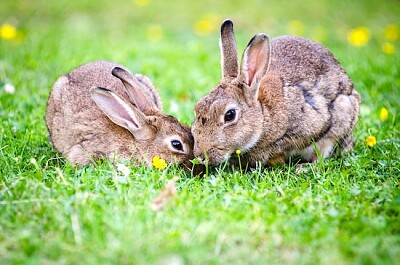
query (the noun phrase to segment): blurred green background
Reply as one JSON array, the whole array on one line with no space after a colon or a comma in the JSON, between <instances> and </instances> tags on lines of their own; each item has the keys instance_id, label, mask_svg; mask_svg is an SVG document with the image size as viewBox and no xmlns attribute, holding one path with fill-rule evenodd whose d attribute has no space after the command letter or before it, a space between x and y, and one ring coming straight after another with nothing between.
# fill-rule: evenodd
<instances>
[{"instance_id":1,"label":"blurred green background","mask_svg":"<svg viewBox=\"0 0 400 265\"><path fill-rule=\"evenodd\" d=\"M399 156L400 130L399 126L400 48L400 2L396 0L341 0L279 1L244 0L219 1L103 0L55 1L1 0L0 8L0 264L108 264L157 263L164 264L244 263L265 264L266 260L281 264L395 264L400 258L399 225ZM147 206L173 174L145 168L131 168L132 172L126 183L117 183L115 166L104 163L76 169L59 157L48 142L44 114L49 91L56 79L81 64L95 60L111 60L126 66L132 71L148 75L160 92L165 111L187 124L192 124L194 103L220 81L219 26L226 17L233 20L240 54L254 34L264 32L273 37L286 34L300 35L319 41L329 48L347 70L362 98L361 115L355 134L355 152L350 156L309 167L300 175L289 165L264 170L247 175L236 172L218 172L204 180L181 176L176 204L158 215ZM374 147L367 147L367 136L377 140ZM81 239L76 237L76 223L81 224Z\"/></svg>"}]
</instances>

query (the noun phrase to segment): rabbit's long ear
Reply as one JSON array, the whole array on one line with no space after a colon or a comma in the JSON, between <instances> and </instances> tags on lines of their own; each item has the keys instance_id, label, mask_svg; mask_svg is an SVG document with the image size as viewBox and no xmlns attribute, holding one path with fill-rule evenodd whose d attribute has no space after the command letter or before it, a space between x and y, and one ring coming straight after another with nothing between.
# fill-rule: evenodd
<instances>
[{"instance_id":1,"label":"rabbit's long ear","mask_svg":"<svg viewBox=\"0 0 400 265\"><path fill-rule=\"evenodd\" d=\"M243 54L240 75L241 80L249 86L250 90L246 92L252 97L257 98L258 94L258 90L262 79L266 72L267 71L270 59L270 40L266 34L261 33L254 36L249 43Z\"/></svg>"},{"instance_id":2,"label":"rabbit's long ear","mask_svg":"<svg viewBox=\"0 0 400 265\"><path fill-rule=\"evenodd\" d=\"M122 81L131 100L142 112L146 113L150 113L155 111L159 111L159 108L157 104L157 100L151 91L135 78L132 74L125 70L119 67L115 67L112 71L113 75L118 78Z\"/></svg>"},{"instance_id":3,"label":"rabbit's long ear","mask_svg":"<svg viewBox=\"0 0 400 265\"><path fill-rule=\"evenodd\" d=\"M221 60L222 76L223 79L230 79L234 78L238 76L238 57L236 44L233 27L233 22L228 19L224 20L221 26L220 39Z\"/></svg>"},{"instance_id":4,"label":"rabbit's long ear","mask_svg":"<svg viewBox=\"0 0 400 265\"><path fill-rule=\"evenodd\" d=\"M104 88L99 87L95 87L91 89L91 96L94 101L99 108L106 114L111 121L120 126L130 131L136 139L148 139L152 138L154 133L147 121L146 116L138 109L132 106L127 103L112 91Z\"/></svg>"}]
</instances>

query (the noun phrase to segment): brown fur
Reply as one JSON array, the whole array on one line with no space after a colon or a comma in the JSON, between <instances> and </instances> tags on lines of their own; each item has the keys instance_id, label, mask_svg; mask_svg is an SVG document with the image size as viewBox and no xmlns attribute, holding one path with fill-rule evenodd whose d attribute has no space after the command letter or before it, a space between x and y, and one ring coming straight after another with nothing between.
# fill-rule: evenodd
<instances>
[{"instance_id":1,"label":"brown fur","mask_svg":"<svg viewBox=\"0 0 400 265\"><path fill-rule=\"evenodd\" d=\"M133 160L139 163L144 162L151 166L152 157L156 155L168 161L187 164L193 156L192 148L193 142L189 127L181 124L174 118L162 113L159 95L147 77L140 75L132 75L125 69L121 73L126 75L126 78L135 81L133 85L139 86L139 93L142 97L143 101L133 98L135 94L129 90L129 82L126 83L112 74L114 67L123 67L111 62L99 61L85 64L73 70L68 74L59 78L55 83L49 97L46 113L46 120L51 140L56 149L64 155L71 163L81 165L89 163L94 159L104 157L112 159L120 158ZM92 87L103 87L111 91L103 91L104 95L112 95L123 100L130 109L145 119L139 125L141 132L137 138L127 129L116 124L97 106L91 94ZM185 147L183 151L174 150L170 143L170 139L179 139Z\"/></svg>"},{"instance_id":2,"label":"brown fur","mask_svg":"<svg viewBox=\"0 0 400 265\"><path fill-rule=\"evenodd\" d=\"M315 161L318 153L327 158L337 146L344 152L352 150L352 132L357 122L359 112L360 96L353 88L353 84L343 68L329 51L321 45L310 40L298 37L288 36L277 37L270 42L266 34L258 34L250 42L244 53L240 71L235 78L226 76L224 70L222 80L210 93L199 101L195 107L195 120L192 126L192 132L195 140L194 155L203 160L206 156L212 166L227 160L238 149L242 151L241 161L253 164L257 162L275 164L283 158L299 154L303 161ZM227 44L220 47L235 50L235 43L233 38L233 27L224 27L225 21L220 30L232 30L231 34L221 32L221 42ZM235 108L238 118L233 122L224 122L224 114L231 108ZM222 61L236 62L237 58L222 59ZM233 53L221 51L222 55ZM230 39L225 40L226 36L232 36Z\"/></svg>"}]
</instances>

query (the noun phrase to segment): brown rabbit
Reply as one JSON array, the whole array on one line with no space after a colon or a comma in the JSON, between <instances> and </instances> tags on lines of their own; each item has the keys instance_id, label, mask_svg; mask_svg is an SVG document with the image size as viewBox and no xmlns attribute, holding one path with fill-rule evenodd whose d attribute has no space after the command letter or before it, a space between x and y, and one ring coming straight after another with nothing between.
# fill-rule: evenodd
<instances>
[{"instance_id":1,"label":"brown rabbit","mask_svg":"<svg viewBox=\"0 0 400 265\"><path fill-rule=\"evenodd\" d=\"M329 157L337 147L342 153L352 149L352 133L357 122L359 112L360 96L353 88L353 84L343 68L329 51L321 45L305 38L290 36L282 36L270 40L266 34L258 34L253 37L244 52L241 65L239 70L232 20L225 20L221 27L220 45L221 49L222 80L210 93L199 101L195 107L195 120L192 126L192 132L195 140L194 155L201 160L207 158L210 165L215 165L228 159L237 150L241 150L241 161L253 165L257 162L273 164L283 162L293 155L300 156L303 162L317 161L318 156Z\"/></svg>"},{"instance_id":2,"label":"brown rabbit","mask_svg":"<svg viewBox=\"0 0 400 265\"><path fill-rule=\"evenodd\" d=\"M159 95L148 78L137 74L133 75L123 67L115 63L104 61L97 61L88 63L78 67L56 81L50 95L46 112L46 121L52 143L71 163L79 165L87 164L94 159L102 157L132 159L139 163L144 162L151 166L153 156L157 155L170 163L182 163L190 166L189 159L193 158L193 140L189 127L181 124L173 117L163 114Z\"/></svg>"}]
</instances>

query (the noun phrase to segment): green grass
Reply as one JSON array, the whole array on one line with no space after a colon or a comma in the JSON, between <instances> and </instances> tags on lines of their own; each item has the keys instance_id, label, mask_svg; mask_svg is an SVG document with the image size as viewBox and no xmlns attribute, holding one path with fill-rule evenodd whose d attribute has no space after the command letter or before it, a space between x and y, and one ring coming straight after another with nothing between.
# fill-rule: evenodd
<instances>
[{"instance_id":1,"label":"green grass","mask_svg":"<svg viewBox=\"0 0 400 265\"><path fill-rule=\"evenodd\" d=\"M0 2L0 24L7 22L17 27L18 37L12 41L0 39L0 264L268 264L397 264L400 259L400 128L399 124L400 40L388 40L383 36L386 26L400 21L400 6L397 1L267 1L168 1L152 1L141 8L132 1L16 1ZM220 77L218 38L218 24L226 17L233 18L240 52L253 35L262 31L274 36L297 32L320 41L330 49L348 71L362 97L362 111L355 135L355 151L348 156L305 166L299 170L290 164L267 169L260 167L246 173L230 169L216 169L203 179L195 178L173 167L161 172L155 169L130 166L131 174L126 181L121 181L116 167L105 160L84 168L74 168L52 149L47 138L44 115L48 93L56 78L86 61L105 59L123 64L133 71L148 75L159 89L166 112L173 115L186 124L192 124L194 103L218 82ZM176 198L163 211L155 213L150 208L150 203L174 175L179 175ZM360 26L366 26L370 32L369 42L363 47L354 47L347 42L347 32ZM192 25L204 18L211 21L216 17L217 26L204 36L195 33ZM380 48L386 41L395 46L395 54L385 55ZM377 144L371 148L364 143L369 134L377 138ZM385 106L390 114L386 121L380 121L379 112ZM15 94L6 93L4 87L8 82L15 86ZM157 41L147 33L157 31L161 28L162 34ZM293 28L293 21L300 21L301 25Z\"/></svg>"}]
</instances>

